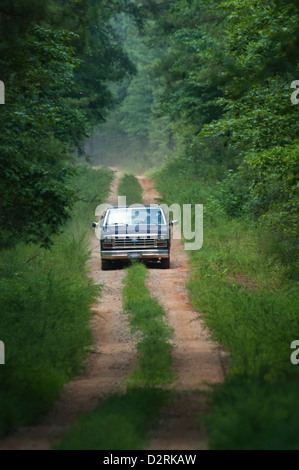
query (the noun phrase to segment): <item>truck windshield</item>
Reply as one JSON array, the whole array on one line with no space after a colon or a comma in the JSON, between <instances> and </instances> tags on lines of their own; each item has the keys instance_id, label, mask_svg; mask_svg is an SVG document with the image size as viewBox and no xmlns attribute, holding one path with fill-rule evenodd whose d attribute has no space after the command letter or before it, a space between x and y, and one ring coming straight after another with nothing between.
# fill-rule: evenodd
<instances>
[{"instance_id":1,"label":"truck windshield","mask_svg":"<svg viewBox=\"0 0 299 470\"><path fill-rule=\"evenodd\" d=\"M158 208L117 208L108 210L106 225L113 225L115 224L120 225L138 225L136 224L156 225L165 224L165 220L161 210Z\"/></svg>"}]
</instances>

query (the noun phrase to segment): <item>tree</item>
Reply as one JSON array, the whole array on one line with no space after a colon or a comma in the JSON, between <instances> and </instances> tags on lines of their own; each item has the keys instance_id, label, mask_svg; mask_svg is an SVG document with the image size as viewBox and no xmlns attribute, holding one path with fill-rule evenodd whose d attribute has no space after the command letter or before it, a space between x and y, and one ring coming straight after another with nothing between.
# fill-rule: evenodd
<instances>
[{"instance_id":1,"label":"tree","mask_svg":"<svg viewBox=\"0 0 299 470\"><path fill-rule=\"evenodd\" d=\"M1 107L0 138L0 187L2 198L0 205L0 233L3 246L21 241L38 241L48 246L52 235L59 231L68 217L75 196L66 185L71 173L70 162L75 150L81 151L84 140L94 125L104 119L108 109L113 105L114 99L109 88L111 82L116 81L133 72L134 68L122 48L110 24L111 17L123 9L133 11L130 2L98 0L80 2L76 0L60 1L47 0L41 4L39 0L2 0L0 8L0 25L1 29L0 58L1 79L6 85L6 105Z\"/></svg>"}]
</instances>

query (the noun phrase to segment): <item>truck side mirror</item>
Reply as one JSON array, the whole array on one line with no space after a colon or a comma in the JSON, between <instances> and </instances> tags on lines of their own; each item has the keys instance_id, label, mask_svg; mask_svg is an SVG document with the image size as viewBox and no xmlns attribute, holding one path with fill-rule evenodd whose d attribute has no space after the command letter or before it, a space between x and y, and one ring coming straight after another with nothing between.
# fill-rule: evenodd
<instances>
[{"instance_id":1,"label":"truck side mirror","mask_svg":"<svg viewBox=\"0 0 299 470\"><path fill-rule=\"evenodd\" d=\"M173 220L171 223L172 227L173 226L178 224L178 220Z\"/></svg>"},{"instance_id":2,"label":"truck side mirror","mask_svg":"<svg viewBox=\"0 0 299 470\"><path fill-rule=\"evenodd\" d=\"M92 227L95 228L98 226L98 223L94 222L93 221Z\"/></svg>"}]
</instances>

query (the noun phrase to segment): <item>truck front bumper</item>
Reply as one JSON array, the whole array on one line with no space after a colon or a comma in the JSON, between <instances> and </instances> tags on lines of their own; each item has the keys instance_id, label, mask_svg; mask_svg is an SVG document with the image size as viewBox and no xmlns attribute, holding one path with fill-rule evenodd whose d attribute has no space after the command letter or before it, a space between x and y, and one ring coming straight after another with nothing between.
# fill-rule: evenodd
<instances>
[{"instance_id":1,"label":"truck front bumper","mask_svg":"<svg viewBox=\"0 0 299 470\"><path fill-rule=\"evenodd\" d=\"M140 259L152 259L169 258L169 249L136 249L128 250L101 250L101 255L102 259L117 260Z\"/></svg>"}]
</instances>

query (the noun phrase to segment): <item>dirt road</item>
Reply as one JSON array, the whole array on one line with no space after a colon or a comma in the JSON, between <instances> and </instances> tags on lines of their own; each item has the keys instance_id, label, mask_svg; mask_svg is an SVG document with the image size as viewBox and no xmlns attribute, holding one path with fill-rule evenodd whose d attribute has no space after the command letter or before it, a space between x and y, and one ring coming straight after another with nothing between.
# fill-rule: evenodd
<instances>
[{"instance_id":1,"label":"dirt road","mask_svg":"<svg viewBox=\"0 0 299 470\"><path fill-rule=\"evenodd\" d=\"M173 240L170 271L149 267L149 276L147 285L152 295L157 298L167 313L168 322L174 328L173 354L176 377L173 399L163 411L161 419L151 431L152 438L149 449L156 450L163 449L170 450L207 449L206 435L203 429L198 429L196 417L206 410L206 399L202 391L208 388L207 383L216 383L223 380L223 370L220 358L221 352L216 344L211 342L208 332L192 307L185 286L189 270L187 256L179 240ZM66 384L63 392L51 411L35 426L21 428L0 442L0 450L9 449L47 449L66 432L70 424L79 416L87 412L112 393L125 391L124 379L133 368L137 360L136 351L126 318L122 313L122 280L125 274L122 269L101 272L98 240L94 237L91 248L92 252L88 264L90 275L96 284L102 284L103 288L101 296L93 308L94 314L92 321L94 343L93 350L87 361L85 372L76 379ZM144 177L138 177L144 191L144 203L153 203L159 196L153 188L153 181ZM117 204L118 171L107 203Z\"/></svg>"},{"instance_id":2,"label":"dirt road","mask_svg":"<svg viewBox=\"0 0 299 470\"><path fill-rule=\"evenodd\" d=\"M187 255L180 240L173 238L171 250L171 270L163 270L150 268L147 286L152 294L159 302L167 313L167 318L170 325L174 330L173 354L174 366L177 377L173 399L165 409L162 417L156 428L152 430L152 438L150 449L155 450L168 449L193 450L207 448L206 434L203 428L199 431L196 417L206 410L206 396L199 391L209 390L208 384L221 382L224 378L223 363L222 358L225 354L218 345L210 340L210 336L202 321L198 319L198 313L193 309L185 286L190 268ZM154 203L161 197L156 191L152 180L142 176L138 178L144 192L144 204Z\"/></svg>"}]
</instances>

